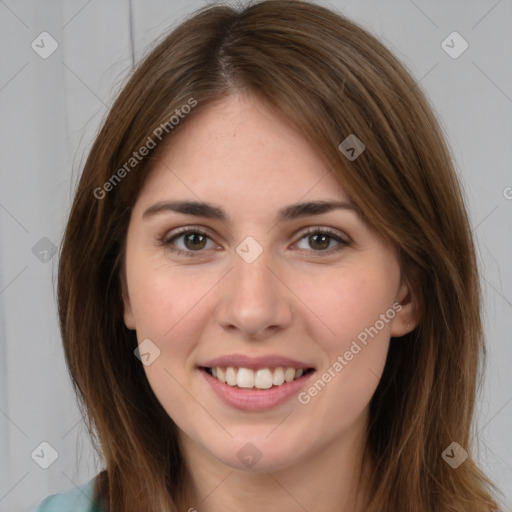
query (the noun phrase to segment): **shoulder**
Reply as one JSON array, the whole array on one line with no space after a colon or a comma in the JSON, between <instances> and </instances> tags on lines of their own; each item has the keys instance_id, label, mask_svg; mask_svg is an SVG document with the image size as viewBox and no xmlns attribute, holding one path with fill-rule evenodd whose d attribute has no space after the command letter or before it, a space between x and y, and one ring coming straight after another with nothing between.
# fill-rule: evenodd
<instances>
[{"instance_id":1,"label":"shoulder","mask_svg":"<svg viewBox=\"0 0 512 512\"><path fill-rule=\"evenodd\" d=\"M106 512L95 499L94 494L94 488L97 476L85 484L81 486L62 493L52 495L48 497L30 512Z\"/></svg>"}]
</instances>

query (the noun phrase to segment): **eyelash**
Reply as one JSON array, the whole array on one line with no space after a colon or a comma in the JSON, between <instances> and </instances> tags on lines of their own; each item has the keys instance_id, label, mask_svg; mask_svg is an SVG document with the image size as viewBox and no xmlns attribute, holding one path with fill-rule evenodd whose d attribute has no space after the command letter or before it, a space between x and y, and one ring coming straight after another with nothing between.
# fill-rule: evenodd
<instances>
[{"instance_id":1,"label":"eyelash","mask_svg":"<svg viewBox=\"0 0 512 512\"><path fill-rule=\"evenodd\" d=\"M189 257L194 257L196 253L201 253L203 250L194 251L177 249L172 246L172 242L181 237L191 234L197 234L206 237L211 240L211 237L204 231L197 227L187 227L185 228L180 228L170 236L164 236L160 241L161 244L179 256L183 255ZM315 228L308 228L305 232L304 231L298 241L300 241L308 237L316 235L326 235L331 239L333 239L339 243L339 245L333 248L325 250L312 250L307 252L320 253L313 257L322 257L324 254L331 255L340 251L351 244L342 238L329 228L313 227Z\"/></svg>"}]
</instances>

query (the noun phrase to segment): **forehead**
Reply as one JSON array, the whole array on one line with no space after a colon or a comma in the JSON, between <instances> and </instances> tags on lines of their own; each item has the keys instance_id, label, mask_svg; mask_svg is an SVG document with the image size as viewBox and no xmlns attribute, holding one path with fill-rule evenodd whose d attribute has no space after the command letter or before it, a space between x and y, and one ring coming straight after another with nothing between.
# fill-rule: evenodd
<instances>
[{"instance_id":1,"label":"forehead","mask_svg":"<svg viewBox=\"0 0 512 512\"><path fill-rule=\"evenodd\" d=\"M146 206L151 201L185 198L198 201L209 201L254 213L267 208L277 209L284 204L292 204L302 200L319 199L347 201L347 197L322 157L315 151L297 128L284 116L256 98L237 95L230 95L193 114L157 154L157 159L139 197L140 201Z\"/></svg>"}]
</instances>

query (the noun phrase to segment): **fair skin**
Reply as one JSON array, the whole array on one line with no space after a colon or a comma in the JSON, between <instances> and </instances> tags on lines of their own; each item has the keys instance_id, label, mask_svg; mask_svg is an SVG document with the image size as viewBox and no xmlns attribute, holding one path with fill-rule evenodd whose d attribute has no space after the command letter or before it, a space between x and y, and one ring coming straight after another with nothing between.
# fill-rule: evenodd
<instances>
[{"instance_id":1,"label":"fair skin","mask_svg":"<svg viewBox=\"0 0 512 512\"><path fill-rule=\"evenodd\" d=\"M124 296L124 318L127 328L136 330L139 343L148 338L161 352L144 370L155 395L179 428L179 440L192 479L185 506L202 512L237 511L363 511L365 477L357 491L356 482L361 469L369 402L381 377L391 336L402 336L416 326L413 295L401 275L396 250L365 223L354 209L344 208L275 222L278 211L289 205L311 201L351 202L325 164L292 123L254 98L232 94L188 118L161 152L137 199L128 228L126 254L126 288ZM303 376L302 403L297 392L283 402L263 410L242 410L224 402L214 391L200 364L217 357L235 354L254 356L279 355L305 363L315 372ZM206 202L226 211L226 221L165 210L143 217L144 212L157 203L174 200ZM378 331L349 362L345 358L342 371L332 369L362 331L372 326L397 303L403 306L380 322ZM260 245L262 253L250 264L236 250L248 235ZM252 442L261 458L251 467L237 453ZM305 404L304 395L331 367L330 381ZM208 237L176 235L177 227L200 228ZM306 228L331 228L330 238L322 239L305 233ZM172 253L172 247L188 254Z\"/></svg>"}]
</instances>

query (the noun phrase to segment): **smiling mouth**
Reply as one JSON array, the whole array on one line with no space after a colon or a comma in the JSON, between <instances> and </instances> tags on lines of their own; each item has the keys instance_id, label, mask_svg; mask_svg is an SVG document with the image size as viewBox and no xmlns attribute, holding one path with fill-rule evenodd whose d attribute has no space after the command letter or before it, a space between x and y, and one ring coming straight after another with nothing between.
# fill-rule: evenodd
<instances>
[{"instance_id":1,"label":"smiling mouth","mask_svg":"<svg viewBox=\"0 0 512 512\"><path fill-rule=\"evenodd\" d=\"M201 369L222 383L235 388L262 390L267 390L271 388L276 388L305 376L314 371L314 368L301 368L297 369L292 367L263 368L254 370L248 368L231 366L226 368L220 367L201 367Z\"/></svg>"}]
</instances>

